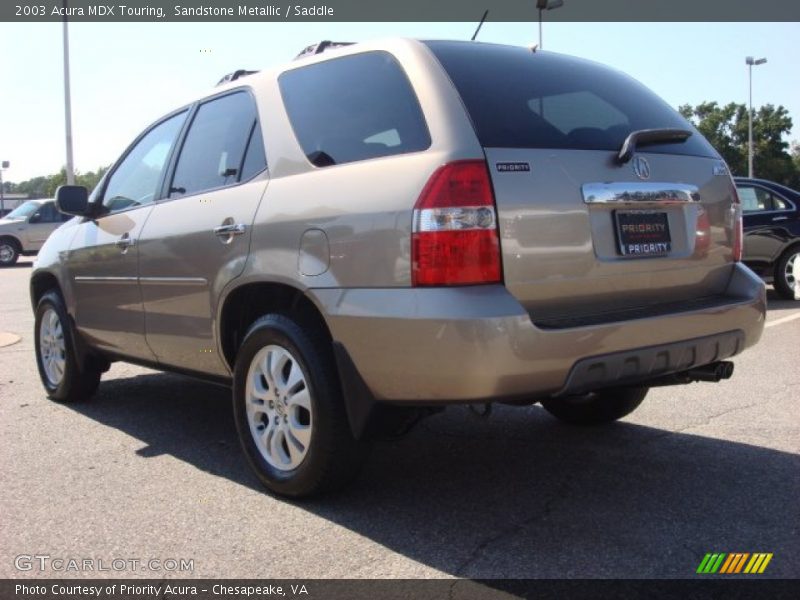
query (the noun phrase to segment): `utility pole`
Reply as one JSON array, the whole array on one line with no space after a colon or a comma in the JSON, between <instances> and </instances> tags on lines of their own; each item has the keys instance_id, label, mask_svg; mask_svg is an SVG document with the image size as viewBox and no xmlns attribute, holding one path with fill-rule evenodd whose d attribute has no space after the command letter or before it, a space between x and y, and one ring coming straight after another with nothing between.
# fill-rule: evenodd
<instances>
[{"instance_id":1,"label":"utility pole","mask_svg":"<svg viewBox=\"0 0 800 600\"><path fill-rule=\"evenodd\" d=\"M0 164L0 217L1 219L5 212L4 199L4 187L2 175L3 170L9 168L10 164L9 161L3 161Z\"/></svg>"},{"instance_id":2,"label":"utility pole","mask_svg":"<svg viewBox=\"0 0 800 600\"><path fill-rule=\"evenodd\" d=\"M749 99L748 122L748 178L754 178L753 167L753 155L754 151L753 144L752 117L753 113L752 102L752 67L766 63L768 59L764 58L755 60L752 56L746 57L746 64L748 65L749 85Z\"/></svg>"},{"instance_id":3,"label":"utility pole","mask_svg":"<svg viewBox=\"0 0 800 600\"><path fill-rule=\"evenodd\" d=\"M67 15L67 0L63 0L64 11L63 32L63 56L64 88L65 126L66 148L66 177L68 185L75 185L74 172L72 138L71 107L70 81L69 66L69 47Z\"/></svg>"}]
</instances>

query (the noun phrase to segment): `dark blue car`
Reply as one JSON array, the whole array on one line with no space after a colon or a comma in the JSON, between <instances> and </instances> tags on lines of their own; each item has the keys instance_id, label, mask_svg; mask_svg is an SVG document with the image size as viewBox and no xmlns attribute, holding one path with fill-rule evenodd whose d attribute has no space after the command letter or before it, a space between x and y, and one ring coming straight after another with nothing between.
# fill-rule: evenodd
<instances>
[{"instance_id":1,"label":"dark blue car","mask_svg":"<svg viewBox=\"0 0 800 600\"><path fill-rule=\"evenodd\" d=\"M776 291L784 298L796 300L800 300L800 192L791 189L771 181L738 177L734 178L744 214L744 262L767 281L771 281Z\"/></svg>"}]
</instances>

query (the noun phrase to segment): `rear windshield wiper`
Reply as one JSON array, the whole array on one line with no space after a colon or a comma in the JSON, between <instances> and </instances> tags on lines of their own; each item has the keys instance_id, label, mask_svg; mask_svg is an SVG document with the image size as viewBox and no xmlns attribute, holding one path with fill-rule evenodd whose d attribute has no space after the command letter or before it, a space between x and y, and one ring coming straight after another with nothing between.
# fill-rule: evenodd
<instances>
[{"instance_id":1,"label":"rear windshield wiper","mask_svg":"<svg viewBox=\"0 0 800 600\"><path fill-rule=\"evenodd\" d=\"M692 135L691 131L680 129L666 129L647 129L634 131L629 134L623 143L616 159L619 164L625 164L632 158L638 146L673 143L681 143L685 141Z\"/></svg>"}]
</instances>

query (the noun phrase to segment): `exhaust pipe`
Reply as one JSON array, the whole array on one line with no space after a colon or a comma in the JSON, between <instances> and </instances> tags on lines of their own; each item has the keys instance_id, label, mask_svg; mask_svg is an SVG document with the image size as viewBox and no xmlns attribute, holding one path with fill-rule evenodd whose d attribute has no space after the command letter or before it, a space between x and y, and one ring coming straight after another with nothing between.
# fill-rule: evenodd
<instances>
[{"instance_id":1,"label":"exhaust pipe","mask_svg":"<svg viewBox=\"0 0 800 600\"><path fill-rule=\"evenodd\" d=\"M684 384L695 382L710 382L714 383L731 378L734 370L734 363L730 361L718 361L713 363L690 369L689 370L660 377L654 380L645 383L651 387Z\"/></svg>"},{"instance_id":2,"label":"exhaust pipe","mask_svg":"<svg viewBox=\"0 0 800 600\"><path fill-rule=\"evenodd\" d=\"M719 382L719 381L731 378L734 370L734 364L730 361L721 361L689 370L687 374L692 381Z\"/></svg>"}]
</instances>

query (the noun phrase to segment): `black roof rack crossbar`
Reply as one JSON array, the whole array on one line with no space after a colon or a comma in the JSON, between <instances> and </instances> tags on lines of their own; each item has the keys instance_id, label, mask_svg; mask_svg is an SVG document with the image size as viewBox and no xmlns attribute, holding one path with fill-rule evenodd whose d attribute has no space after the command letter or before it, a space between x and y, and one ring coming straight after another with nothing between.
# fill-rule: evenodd
<instances>
[{"instance_id":1,"label":"black roof rack crossbar","mask_svg":"<svg viewBox=\"0 0 800 600\"><path fill-rule=\"evenodd\" d=\"M252 70L248 70L240 69L228 74L227 74L217 82L217 86L234 81L240 78L257 73L259 71Z\"/></svg>"},{"instance_id":2,"label":"black roof rack crossbar","mask_svg":"<svg viewBox=\"0 0 800 600\"><path fill-rule=\"evenodd\" d=\"M327 50L333 49L346 46L353 45L353 42L334 42L327 39L316 44L312 44L301 51L295 58L295 60L309 56L319 54Z\"/></svg>"}]
</instances>

